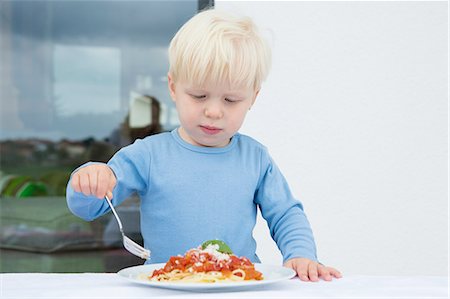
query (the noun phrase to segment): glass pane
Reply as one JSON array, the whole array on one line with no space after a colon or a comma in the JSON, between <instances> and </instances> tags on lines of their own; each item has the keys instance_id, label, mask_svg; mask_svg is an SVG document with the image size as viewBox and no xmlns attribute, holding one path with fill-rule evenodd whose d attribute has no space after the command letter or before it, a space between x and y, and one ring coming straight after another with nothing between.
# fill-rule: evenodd
<instances>
[{"instance_id":1,"label":"glass pane","mask_svg":"<svg viewBox=\"0 0 450 299\"><path fill-rule=\"evenodd\" d=\"M111 132L111 128L118 124L120 120L120 52L119 48L105 47L55 45L53 55L53 88L55 112L57 116L55 122L62 135L77 139L92 136L97 139L102 139ZM85 115L85 121L73 127L81 115ZM98 125L98 118L110 119L110 123L100 122L101 126ZM67 61L73 61L69 65Z\"/></svg>"},{"instance_id":2,"label":"glass pane","mask_svg":"<svg viewBox=\"0 0 450 299\"><path fill-rule=\"evenodd\" d=\"M178 124L176 113L167 89L167 77L168 66L167 47L173 35L200 8L212 4L212 1L87 1L83 0L27 1L0 1L0 194L0 243L1 251L0 272L34 272L83 271L79 261L88 256L95 268L84 271L115 271L126 264L141 263L122 251L116 223L107 216L89 223L75 217L68 211L65 200L65 187L72 170L87 161L106 161L121 147L146 136L175 128ZM131 198L118 210L127 221L130 236L139 239L139 223L138 198ZM88 252L102 249L94 254ZM9 263L12 257L16 263Z\"/></svg>"},{"instance_id":3,"label":"glass pane","mask_svg":"<svg viewBox=\"0 0 450 299\"><path fill-rule=\"evenodd\" d=\"M92 158L105 161L120 147L130 143L136 138L171 129L177 126L176 112L168 94L166 76L168 67L167 48L169 41L178 28L195 13L200 4L196 1L1 1L1 73L0 132L2 167L2 174L30 175L36 180L49 169L70 169ZM148 115L130 115L130 107L147 105ZM104 155L92 155L91 147L101 146L106 149ZM47 195L62 195L49 192Z\"/></svg>"}]
</instances>

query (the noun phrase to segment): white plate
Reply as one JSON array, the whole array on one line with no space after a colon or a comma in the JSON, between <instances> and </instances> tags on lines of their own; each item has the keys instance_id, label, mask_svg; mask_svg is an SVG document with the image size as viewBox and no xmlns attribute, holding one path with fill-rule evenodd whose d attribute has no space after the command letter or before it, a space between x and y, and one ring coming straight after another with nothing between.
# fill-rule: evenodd
<instances>
[{"instance_id":1,"label":"white plate","mask_svg":"<svg viewBox=\"0 0 450 299\"><path fill-rule=\"evenodd\" d=\"M118 275L132 282L153 287L172 289L197 291L212 290L219 290L235 288L244 288L270 284L289 279L296 275L292 269L279 266L267 265L256 263L254 268L263 273L264 279L259 281L224 282L218 283L193 283L171 282L161 282L142 279L142 274L149 274L153 272L153 270L162 268L166 264L162 263L160 264L155 264L136 266L123 269L118 272Z\"/></svg>"}]
</instances>

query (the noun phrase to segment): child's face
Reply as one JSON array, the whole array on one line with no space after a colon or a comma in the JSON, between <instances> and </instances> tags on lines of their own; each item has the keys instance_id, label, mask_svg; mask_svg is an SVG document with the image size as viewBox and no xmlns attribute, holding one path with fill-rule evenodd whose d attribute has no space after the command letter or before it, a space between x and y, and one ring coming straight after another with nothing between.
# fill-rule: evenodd
<instances>
[{"instance_id":1,"label":"child's face","mask_svg":"<svg viewBox=\"0 0 450 299\"><path fill-rule=\"evenodd\" d=\"M179 132L181 137L188 143L199 146L218 147L224 147L230 142L230 138L239 130L249 109L255 101L258 91L243 87L232 89L227 84L211 85L207 84L203 87L198 87L182 82L174 82L169 74L169 88L171 96L176 105L180 121L181 127Z\"/></svg>"}]
</instances>

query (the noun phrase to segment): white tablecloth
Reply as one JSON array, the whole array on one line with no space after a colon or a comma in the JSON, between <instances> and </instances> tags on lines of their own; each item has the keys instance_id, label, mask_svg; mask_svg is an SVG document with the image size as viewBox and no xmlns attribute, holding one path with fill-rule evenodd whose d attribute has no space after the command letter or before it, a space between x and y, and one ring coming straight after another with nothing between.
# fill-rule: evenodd
<instances>
[{"instance_id":1,"label":"white tablecloth","mask_svg":"<svg viewBox=\"0 0 450 299\"><path fill-rule=\"evenodd\" d=\"M448 298L448 277L439 276L435 277L426 276L406 277L378 276L346 276L340 279L329 282L322 281L314 283L310 282L303 282L296 278L271 285L261 286L245 290L218 292L196 292L162 289L132 283L115 274L70 274L12 273L10 274L0 274L0 298L43 298L47 299L58 298L187 298L334 298L415 298Z\"/></svg>"}]
</instances>

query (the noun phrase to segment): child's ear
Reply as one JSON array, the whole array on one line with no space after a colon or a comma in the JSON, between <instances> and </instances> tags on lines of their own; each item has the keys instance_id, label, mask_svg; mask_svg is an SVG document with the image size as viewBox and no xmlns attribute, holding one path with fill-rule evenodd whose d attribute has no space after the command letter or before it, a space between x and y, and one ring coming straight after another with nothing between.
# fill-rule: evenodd
<instances>
[{"instance_id":1,"label":"child's ear","mask_svg":"<svg viewBox=\"0 0 450 299\"><path fill-rule=\"evenodd\" d=\"M254 97L252 101L251 105L249 109L249 111L255 102L258 95L260 91L261 90L257 90L254 95Z\"/></svg>"},{"instance_id":2,"label":"child's ear","mask_svg":"<svg viewBox=\"0 0 450 299\"><path fill-rule=\"evenodd\" d=\"M168 86L170 94L171 97L174 102L175 100L175 84L172 78L170 73L168 73Z\"/></svg>"}]
</instances>

